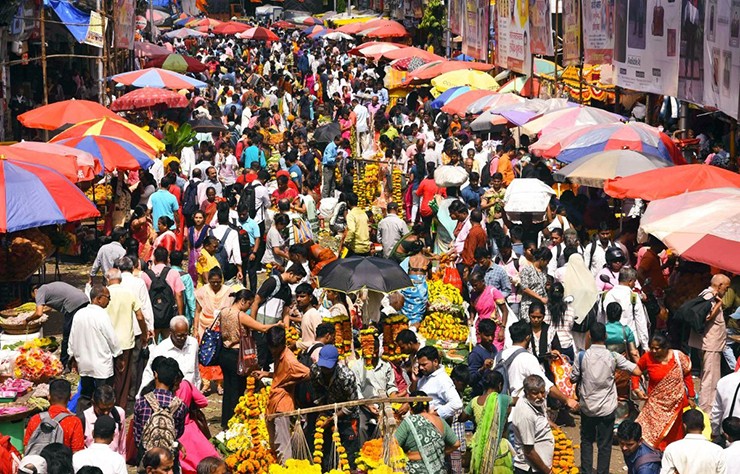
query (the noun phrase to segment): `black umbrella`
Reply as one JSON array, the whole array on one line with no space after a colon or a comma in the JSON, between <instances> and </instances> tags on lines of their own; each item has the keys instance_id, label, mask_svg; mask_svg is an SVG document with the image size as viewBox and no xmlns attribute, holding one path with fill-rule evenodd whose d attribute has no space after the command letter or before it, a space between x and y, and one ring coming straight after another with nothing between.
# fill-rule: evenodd
<instances>
[{"instance_id":1,"label":"black umbrella","mask_svg":"<svg viewBox=\"0 0 740 474\"><path fill-rule=\"evenodd\" d=\"M340 125L336 122L332 122L321 126L316 129L314 133L314 140L318 143L328 143L334 140L334 137L341 136L341 132Z\"/></svg>"},{"instance_id":2,"label":"black umbrella","mask_svg":"<svg viewBox=\"0 0 740 474\"><path fill-rule=\"evenodd\" d=\"M413 285L407 273L395 261L376 257L356 257L351 257L338 259L325 266L318 274L320 287L346 293L355 292L365 288L382 293L389 293L401 289L409 287Z\"/></svg>"},{"instance_id":3,"label":"black umbrella","mask_svg":"<svg viewBox=\"0 0 740 474\"><path fill-rule=\"evenodd\" d=\"M211 133L224 132L230 130L223 123L217 120L210 120L203 118L199 118L199 119L188 121L194 131L201 133Z\"/></svg>"}]
</instances>

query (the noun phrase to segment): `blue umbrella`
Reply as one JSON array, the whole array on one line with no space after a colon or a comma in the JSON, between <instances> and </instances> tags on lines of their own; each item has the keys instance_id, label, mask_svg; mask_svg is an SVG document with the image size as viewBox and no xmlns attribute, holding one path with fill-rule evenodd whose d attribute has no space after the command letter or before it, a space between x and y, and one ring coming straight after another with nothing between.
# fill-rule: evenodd
<instances>
[{"instance_id":1,"label":"blue umbrella","mask_svg":"<svg viewBox=\"0 0 740 474\"><path fill-rule=\"evenodd\" d=\"M470 90L470 86L461 86L457 87L453 87L445 91L431 103L432 108L439 109L447 103L456 97Z\"/></svg>"},{"instance_id":2,"label":"blue umbrella","mask_svg":"<svg viewBox=\"0 0 740 474\"><path fill-rule=\"evenodd\" d=\"M454 58L455 60L464 61L473 61L476 59L472 57L464 54L460 54Z\"/></svg>"}]
</instances>

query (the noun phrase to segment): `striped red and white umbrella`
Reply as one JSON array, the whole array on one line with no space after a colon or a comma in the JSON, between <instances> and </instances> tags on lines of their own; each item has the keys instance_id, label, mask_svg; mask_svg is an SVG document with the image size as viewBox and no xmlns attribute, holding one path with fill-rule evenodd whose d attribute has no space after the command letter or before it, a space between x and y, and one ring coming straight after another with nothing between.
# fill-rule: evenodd
<instances>
[{"instance_id":1,"label":"striped red and white umbrella","mask_svg":"<svg viewBox=\"0 0 740 474\"><path fill-rule=\"evenodd\" d=\"M604 110L588 106L581 106L559 110L541 115L521 127L522 132L531 135L544 134L551 131L559 130L587 124L596 124L617 123L625 119L624 117Z\"/></svg>"},{"instance_id":2,"label":"striped red and white umbrella","mask_svg":"<svg viewBox=\"0 0 740 474\"><path fill-rule=\"evenodd\" d=\"M717 188L681 194L651 202L641 220L641 237L651 234L673 249L685 259L703 263L735 273L740 273L740 196L740 188Z\"/></svg>"}]
</instances>

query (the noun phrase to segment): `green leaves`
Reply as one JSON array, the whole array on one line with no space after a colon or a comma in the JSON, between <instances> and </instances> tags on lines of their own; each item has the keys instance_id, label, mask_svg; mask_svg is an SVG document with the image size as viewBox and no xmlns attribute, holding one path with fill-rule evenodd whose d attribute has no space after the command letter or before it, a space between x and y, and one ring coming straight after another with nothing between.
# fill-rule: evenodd
<instances>
[{"instance_id":1,"label":"green leaves","mask_svg":"<svg viewBox=\"0 0 740 474\"><path fill-rule=\"evenodd\" d=\"M187 122L176 128L171 124L167 124L164 129L164 136L162 140L165 144L168 151L173 154L179 155L183 148L196 145L197 144L196 133Z\"/></svg>"}]
</instances>

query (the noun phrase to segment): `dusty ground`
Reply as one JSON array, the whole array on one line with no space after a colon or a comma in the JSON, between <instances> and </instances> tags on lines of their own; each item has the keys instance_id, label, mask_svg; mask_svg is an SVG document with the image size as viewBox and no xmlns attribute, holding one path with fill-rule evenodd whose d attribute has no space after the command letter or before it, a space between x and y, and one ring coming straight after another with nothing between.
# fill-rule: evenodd
<instances>
[{"instance_id":1,"label":"dusty ground","mask_svg":"<svg viewBox=\"0 0 740 474\"><path fill-rule=\"evenodd\" d=\"M90 265L62 264L60 268L62 280L80 288L84 288L87 278ZM208 396L209 406L203 410L210 425L212 434L218 433L220 429L221 397L214 393ZM612 451L610 472L616 474L626 473L627 469L623 461L623 458L618 446L614 446ZM61 319L60 315L52 315L49 320L44 326L44 335L61 335ZM580 437L579 433L580 419L576 414L576 427L565 427L563 430L570 439L574 440L574 444L580 445ZM576 464L579 465L580 455L580 450L576 448L575 453ZM133 409L131 403L128 408L127 412L131 413ZM131 474L135 472L132 467L128 469Z\"/></svg>"}]
</instances>

